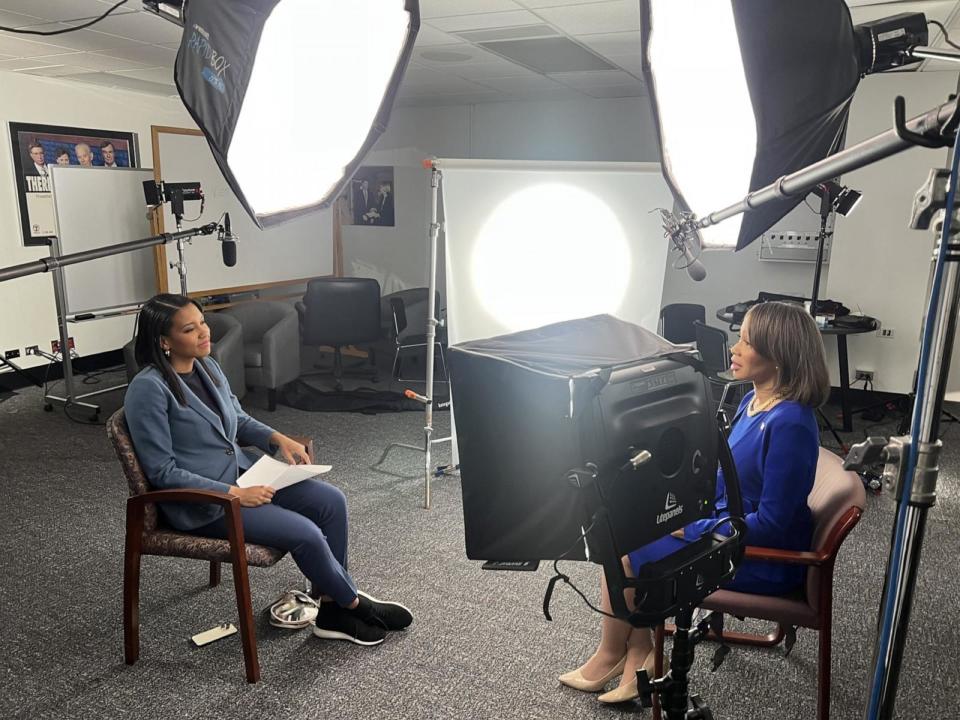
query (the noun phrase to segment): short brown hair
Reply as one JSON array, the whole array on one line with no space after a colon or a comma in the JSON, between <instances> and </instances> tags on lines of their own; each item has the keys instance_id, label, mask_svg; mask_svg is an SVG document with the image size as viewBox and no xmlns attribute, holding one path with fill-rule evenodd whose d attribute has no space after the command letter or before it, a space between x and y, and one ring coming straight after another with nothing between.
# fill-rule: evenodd
<instances>
[{"instance_id":1,"label":"short brown hair","mask_svg":"<svg viewBox=\"0 0 960 720\"><path fill-rule=\"evenodd\" d=\"M795 401L814 408L820 407L829 399L830 385L822 338L814 320L802 306L780 302L766 302L752 306L746 316L744 322L749 322L749 335L747 339L756 352L774 363L778 369L778 384L775 392L782 398Z\"/></svg>"}]
</instances>

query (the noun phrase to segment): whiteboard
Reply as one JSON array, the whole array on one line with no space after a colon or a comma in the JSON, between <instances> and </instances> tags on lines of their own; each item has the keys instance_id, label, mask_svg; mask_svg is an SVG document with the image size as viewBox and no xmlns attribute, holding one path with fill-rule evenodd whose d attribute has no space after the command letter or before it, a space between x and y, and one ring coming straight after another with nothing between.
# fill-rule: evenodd
<instances>
[{"instance_id":1,"label":"whiteboard","mask_svg":"<svg viewBox=\"0 0 960 720\"><path fill-rule=\"evenodd\" d=\"M51 174L57 237L60 255L65 255L153 236L141 182L153 179L153 169L52 166ZM70 315L141 304L156 293L155 262L153 248L111 256L63 268L65 288L65 311Z\"/></svg>"},{"instance_id":2,"label":"whiteboard","mask_svg":"<svg viewBox=\"0 0 960 720\"><path fill-rule=\"evenodd\" d=\"M194 201L185 203L184 228L218 221L224 212L230 212L232 231L237 237L237 263L233 268L223 265L220 245L213 236L194 239L185 252L189 293L333 274L333 238L331 213L329 209L308 214L266 230L260 230L247 215L222 175L203 136L154 129L154 145L159 154L154 160L164 182L200 182L205 196L203 215L199 218L200 202ZM286 145L270 139L264 143L263 163L298 162L295 152L292 158ZM163 231L176 231L176 224L168 202L163 211ZM179 277L176 270L168 269L168 287L179 289ZM168 259L174 259L175 249L167 248Z\"/></svg>"}]
</instances>

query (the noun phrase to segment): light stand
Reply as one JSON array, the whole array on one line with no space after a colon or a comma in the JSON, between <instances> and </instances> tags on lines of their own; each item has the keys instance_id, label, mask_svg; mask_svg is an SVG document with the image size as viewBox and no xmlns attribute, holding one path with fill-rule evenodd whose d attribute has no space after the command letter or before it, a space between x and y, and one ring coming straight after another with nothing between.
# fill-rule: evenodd
<instances>
[{"instance_id":1,"label":"light stand","mask_svg":"<svg viewBox=\"0 0 960 720\"><path fill-rule=\"evenodd\" d=\"M146 202L151 207L157 208L166 202L170 202L178 234L182 229L182 222L185 211L184 206L185 201L201 201L201 206L198 216L202 215L205 204L205 198L199 182L174 183L159 181L144 181L143 185ZM185 244L191 241L192 236L177 237L176 244L178 259L169 263L169 267L178 271L181 295L186 296L188 292L187 287L187 271L185 259Z\"/></svg>"},{"instance_id":2,"label":"light stand","mask_svg":"<svg viewBox=\"0 0 960 720\"><path fill-rule=\"evenodd\" d=\"M913 412L912 434L908 441L904 438L873 438L853 448L844 467L853 470L879 458L886 463L887 486L897 491L897 513L883 593L873 675L867 713L868 720L893 718L903 651L907 635L927 513L935 501L940 444L937 434L949 364L955 336L960 280L956 263L960 258L954 241L960 231L960 218L954 219L953 194L958 178L958 156L954 152L952 172L936 171L932 181L918 192L914 206L938 210L942 205L952 223L948 237L946 220L928 220L923 213L914 214L941 232L926 318L918 372L918 393ZM907 121L903 97L897 97L894 106L894 128L793 173L747 195L744 199L698 220L690 217L682 219L686 235L777 199L795 197L832 178L864 167L917 145L941 149L956 141L960 112L960 103L955 99ZM947 177L952 178L948 191Z\"/></svg>"},{"instance_id":3,"label":"light stand","mask_svg":"<svg viewBox=\"0 0 960 720\"><path fill-rule=\"evenodd\" d=\"M433 160L424 160L423 167L431 171L431 199L430 222L428 234L428 300L427 307L425 387L424 396L406 390L406 396L424 404L424 441L422 447L406 443L391 443L386 448L374 468L383 463L390 451L395 448L404 448L424 453L424 509L431 509L431 481L434 471L432 467L432 446L452 441L452 436L433 438L434 383L435 365L434 361L436 337L436 327L442 323L436 317L436 299L438 251L438 238L444 224L438 221L438 210L442 181L442 173Z\"/></svg>"}]
</instances>

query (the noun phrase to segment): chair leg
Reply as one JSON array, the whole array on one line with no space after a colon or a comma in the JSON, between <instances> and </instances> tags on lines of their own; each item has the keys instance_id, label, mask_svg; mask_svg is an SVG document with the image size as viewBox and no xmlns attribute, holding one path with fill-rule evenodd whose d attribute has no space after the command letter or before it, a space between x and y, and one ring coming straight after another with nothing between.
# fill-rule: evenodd
<instances>
[{"instance_id":1,"label":"chair leg","mask_svg":"<svg viewBox=\"0 0 960 720\"><path fill-rule=\"evenodd\" d=\"M343 386L342 381L342 359L341 348L338 346L334 348L334 370L335 388L338 390L342 390Z\"/></svg>"},{"instance_id":2,"label":"chair leg","mask_svg":"<svg viewBox=\"0 0 960 720\"><path fill-rule=\"evenodd\" d=\"M221 578L221 566L219 561L211 561L209 569L209 587L216 587L220 584Z\"/></svg>"},{"instance_id":3,"label":"chair leg","mask_svg":"<svg viewBox=\"0 0 960 720\"><path fill-rule=\"evenodd\" d=\"M247 682L252 684L258 682L260 678L260 668L257 655L256 639L250 592L247 566L244 546L238 547L232 543L231 552L233 561L232 565L237 603Z\"/></svg>"},{"instance_id":4,"label":"chair leg","mask_svg":"<svg viewBox=\"0 0 960 720\"><path fill-rule=\"evenodd\" d=\"M275 411L277 407L277 389L267 389L268 409L270 411Z\"/></svg>"},{"instance_id":5,"label":"chair leg","mask_svg":"<svg viewBox=\"0 0 960 720\"><path fill-rule=\"evenodd\" d=\"M136 506L128 503L127 509L124 566L123 605L124 649L125 662L130 665L136 663L139 657L139 588L143 525L143 505Z\"/></svg>"},{"instance_id":6,"label":"chair leg","mask_svg":"<svg viewBox=\"0 0 960 720\"><path fill-rule=\"evenodd\" d=\"M828 617L819 633L818 644L818 680L817 703L817 720L829 720L830 704L832 651L832 621Z\"/></svg>"},{"instance_id":7,"label":"chair leg","mask_svg":"<svg viewBox=\"0 0 960 720\"><path fill-rule=\"evenodd\" d=\"M124 573L123 608L124 636L124 652L126 664L131 665L137 662L139 655L139 592L140 554L128 550L125 554Z\"/></svg>"}]
</instances>

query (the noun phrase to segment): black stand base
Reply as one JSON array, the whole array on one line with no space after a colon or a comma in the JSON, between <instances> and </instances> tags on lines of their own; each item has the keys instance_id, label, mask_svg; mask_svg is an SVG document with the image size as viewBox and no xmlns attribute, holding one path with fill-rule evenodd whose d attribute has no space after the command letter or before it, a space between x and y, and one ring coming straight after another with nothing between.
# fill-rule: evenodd
<instances>
[{"instance_id":1,"label":"black stand base","mask_svg":"<svg viewBox=\"0 0 960 720\"><path fill-rule=\"evenodd\" d=\"M651 707L654 692L658 695L663 713L668 720L713 720L712 712L705 702L697 695L690 696L688 675L693 663L695 646L709 633L712 624L722 623L722 614L711 613L698 623L697 627L691 631L692 610L684 610L675 617L676 626L671 657L670 669L665 677L653 680L649 678L645 670L639 670L637 674L639 696L644 707Z\"/></svg>"}]
</instances>

